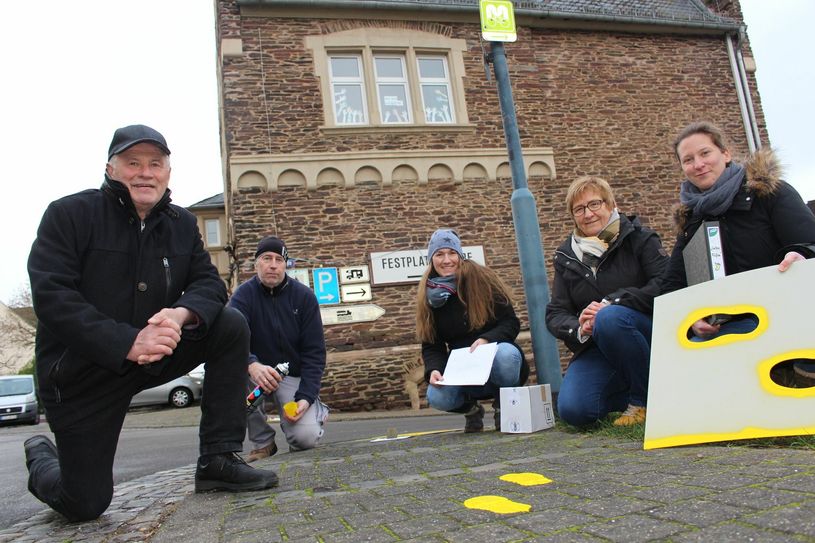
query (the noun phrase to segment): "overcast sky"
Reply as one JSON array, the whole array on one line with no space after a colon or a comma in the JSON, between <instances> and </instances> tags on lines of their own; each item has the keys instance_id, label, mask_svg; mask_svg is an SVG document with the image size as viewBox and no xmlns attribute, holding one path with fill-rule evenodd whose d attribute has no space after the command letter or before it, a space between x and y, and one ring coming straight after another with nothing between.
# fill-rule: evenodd
<instances>
[{"instance_id":1,"label":"overcast sky","mask_svg":"<svg viewBox=\"0 0 815 543\"><path fill-rule=\"evenodd\" d=\"M174 202L185 207L223 190L219 143L213 0L101 0L78 2L44 0L37 2L4 2L0 28L1 63L4 83L0 111L0 146L8 195L0 221L4 239L4 261L0 269L0 299L7 301L27 282L26 259L41 216L48 203L61 196L100 185L111 135L117 127L137 123L149 124L164 134L172 151L172 188ZM811 100L815 74L808 37L815 14L815 0L741 0L757 65L759 88L772 142L787 167L787 176L806 200L815 199L815 162L809 159L815 115Z\"/></svg>"}]
</instances>

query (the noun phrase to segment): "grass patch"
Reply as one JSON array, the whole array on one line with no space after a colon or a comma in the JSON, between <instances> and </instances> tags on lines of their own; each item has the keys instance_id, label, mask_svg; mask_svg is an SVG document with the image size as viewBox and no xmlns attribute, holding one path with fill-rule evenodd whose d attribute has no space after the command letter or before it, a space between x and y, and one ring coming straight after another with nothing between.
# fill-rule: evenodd
<instances>
[{"instance_id":1,"label":"grass patch","mask_svg":"<svg viewBox=\"0 0 815 543\"><path fill-rule=\"evenodd\" d=\"M622 427L614 426L613 422L621 413L611 413L605 418L592 425L584 427L573 427L557 419L556 426L558 430L568 433L600 436L641 443L644 441L645 424L639 424ZM815 450L815 435L781 437L750 439L720 442L713 443L714 445L723 446L765 448L783 448Z\"/></svg>"}]
</instances>

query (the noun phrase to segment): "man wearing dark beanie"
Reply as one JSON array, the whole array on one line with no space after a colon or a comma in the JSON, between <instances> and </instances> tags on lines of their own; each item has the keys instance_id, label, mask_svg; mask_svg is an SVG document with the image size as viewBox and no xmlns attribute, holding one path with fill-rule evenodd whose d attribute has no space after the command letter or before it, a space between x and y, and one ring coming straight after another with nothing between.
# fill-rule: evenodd
<instances>
[{"instance_id":1,"label":"man wearing dark beanie","mask_svg":"<svg viewBox=\"0 0 815 543\"><path fill-rule=\"evenodd\" d=\"M52 202L44 214L27 263L37 319L36 360L39 391L56 444L43 434L27 439L24 445L31 493L73 522L98 518L111 502L113 491L112 469L119 436L132 396L141 391L171 381L205 361L206 372L200 426L200 454L195 473L195 490L261 490L278 485L275 473L253 469L239 457L245 430L245 361L248 354L248 329L239 312L225 308L226 289L202 244L195 217L186 210L170 203L170 149L161 133L141 124L116 129L109 150L105 177L101 189L87 190Z\"/></svg>"},{"instance_id":2,"label":"man wearing dark beanie","mask_svg":"<svg viewBox=\"0 0 815 543\"><path fill-rule=\"evenodd\" d=\"M269 235L259 241L255 255L256 275L236 289L228 304L244 315L250 327L250 353L247 359L250 389L258 385L274 400L280 414L280 424L291 451L314 448L322 437L329 408L318 399L326 358L325 343L318 302L310 288L287 276L288 251L283 240ZM246 459L250 463L277 453L274 429L267 423L264 406L262 405L248 415L247 421L249 438L254 447ZM285 361L289 364L289 376L281 376L273 367Z\"/></svg>"}]
</instances>

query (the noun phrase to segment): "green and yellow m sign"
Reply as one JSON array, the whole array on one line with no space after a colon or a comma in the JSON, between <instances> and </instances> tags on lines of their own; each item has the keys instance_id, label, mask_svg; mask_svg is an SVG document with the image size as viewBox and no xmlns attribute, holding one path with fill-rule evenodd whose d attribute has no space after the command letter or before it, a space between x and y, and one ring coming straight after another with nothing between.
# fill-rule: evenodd
<instances>
[{"instance_id":1,"label":"green and yellow m sign","mask_svg":"<svg viewBox=\"0 0 815 543\"><path fill-rule=\"evenodd\" d=\"M480 0L480 19L483 39L489 41L514 42L517 38L513 9L513 3L509 0Z\"/></svg>"}]
</instances>

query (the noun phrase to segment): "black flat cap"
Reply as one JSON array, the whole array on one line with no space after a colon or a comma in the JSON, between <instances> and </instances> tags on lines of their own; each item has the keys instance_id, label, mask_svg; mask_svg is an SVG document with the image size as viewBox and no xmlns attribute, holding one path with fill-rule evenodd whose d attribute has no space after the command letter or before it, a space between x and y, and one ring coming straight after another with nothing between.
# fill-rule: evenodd
<instances>
[{"instance_id":1,"label":"black flat cap","mask_svg":"<svg viewBox=\"0 0 815 543\"><path fill-rule=\"evenodd\" d=\"M113 156L120 153L133 146L140 143L150 143L156 146L167 155L171 154L165 139L158 131L144 125L130 125L116 130L109 148L108 161Z\"/></svg>"}]
</instances>

